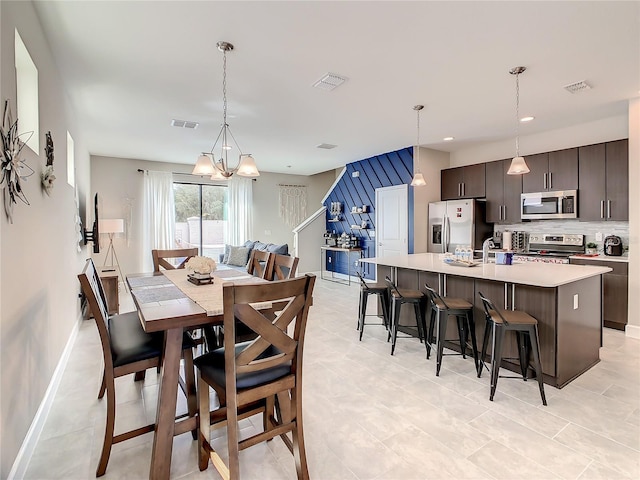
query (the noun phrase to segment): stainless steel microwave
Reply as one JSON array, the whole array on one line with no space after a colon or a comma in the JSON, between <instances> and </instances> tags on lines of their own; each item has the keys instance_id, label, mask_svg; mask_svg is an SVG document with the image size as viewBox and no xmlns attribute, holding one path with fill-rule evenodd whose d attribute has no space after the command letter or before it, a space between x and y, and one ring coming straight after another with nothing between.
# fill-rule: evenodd
<instances>
[{"instance_id":1,"label":"stainless steel microwave","mask_svg":"<svg viewBox=\"0 0 640 480\"><path fill-rule=\"evenodd\" d=\"M577 190L566 190L564 191L555 191L532 193L525 193L521 194L521 220L527 220L554 219L573 219L577 218Z\"/></svg>"}]
</instances>

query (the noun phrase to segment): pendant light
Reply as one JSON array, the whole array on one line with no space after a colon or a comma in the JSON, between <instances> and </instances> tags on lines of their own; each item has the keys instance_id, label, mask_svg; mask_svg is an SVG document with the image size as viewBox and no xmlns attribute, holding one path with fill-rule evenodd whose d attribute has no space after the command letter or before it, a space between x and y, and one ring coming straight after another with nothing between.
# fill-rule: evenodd
<instances>
[{"instance_id":1,"label":"pendant light","mask_svg":"<svg viewBox=\"0 0 640 480\"><path fill-rule=\"evenodd\" d=\"M211 180L225 180L236 174L240 176L252 177L256 177L260 175L253 157L249 154L243 154L236 141L227 122L226 70L226 54L235 47L230 43L221 41L216 44L218 48L223 54L223 122L222 127L210 152L201 154L198 158L193 170L191 174L198 175L211 175ZM230 142L233 141L239 153L238 164L233 168L230 167L228 159L228 153L233 147ZM221 149L219 159L217 162L214 153L219 141Z\"/></svg>"},{"instance_id":2,"label":"pendant light","mask_svg":"<svg viewBox=\"0 0 640 480\"><path fill-rule=\"evenodd\" d=\"M527 67L519 66L510 70L509 73L516 76L516 155L512 160L509 168L507 172L508 175L519 175L529 173L530 170L525 161L524 157L520 156L519 149L519 125L520 121L519 116L519 75L525 71Z\"/></svg>"},{"instance_id":3,"label":"pendant light","mask_svg":"<svg viewBox=\"0 0 640 480\"><path fill-rule=\"evenodd\" d=\"M422 105L415 105L412 109L416 111L417 119L417 136L416 145L414 148L414 170L415 172L412 181L410 185L414 187L419 186L425 186L426 182L420 169L420 111L425 107Z\"/></svg>"}]
</instances>

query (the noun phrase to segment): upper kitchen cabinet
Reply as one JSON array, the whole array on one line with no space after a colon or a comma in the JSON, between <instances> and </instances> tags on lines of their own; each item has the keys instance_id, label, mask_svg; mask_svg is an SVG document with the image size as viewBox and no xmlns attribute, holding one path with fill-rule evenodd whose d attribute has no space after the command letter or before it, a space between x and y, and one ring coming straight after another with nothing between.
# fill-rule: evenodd
<instances>
[{"instance_id":1,"label":"upper kitchen cabinet","mask_svg":"<svg viewBox=\"0 0 640 480\"><path fill-rule=\"evenodd\" d=\"M523 193L531 193L549 191L574 190L578 189L578 148L571 148L563 150L527 156L525 160L530 169L529 173L522 176L522 185Z\"/></svg>"},{"instance_id":2,"label":"upper kitchen cabinet","mask_svg":"<svg viewBox=\"0 0 640 480\"><path fill-rule=\"evenodd\" d=\"M628 139L592 145L579 148L579 208L578 212L580 220L609 220L628 221Z\"/></svg>"},{"instance_id":3,"label":"upper kitchen cabinet","mask_svg":"<svg viewBox=\"0 0 640 480\"><path fill-rule=\"evenodd\" d=\"M486 163L486 223L498 223L502 222L511 223L516 223L521 221L520 214L520 195L522 192L522 175L506 175L511 163L511 159L507 159Z\"/></svg>"},{"instance_id":4,"label":"upper kitchen cabinet","mask_svg":"<svg viewBox=\"0 0 640 480\"><path fill-rule=\"evenodd\" d=\"M441 200L450 200L468 198L481 198L485 197L485 163L441 170Z\"/></svg>"}]
</instances>

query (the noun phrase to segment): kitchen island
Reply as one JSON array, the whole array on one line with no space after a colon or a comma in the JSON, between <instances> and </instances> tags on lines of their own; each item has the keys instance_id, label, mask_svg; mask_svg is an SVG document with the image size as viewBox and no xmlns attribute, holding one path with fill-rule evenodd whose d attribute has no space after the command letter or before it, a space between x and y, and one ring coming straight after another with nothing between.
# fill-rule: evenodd
<instances>
[{"instance_id":1,"label":"kitchen island","mask_svg":"<svg viewBox=\"0 0 640 480\"><path fill-rule=\"evenodd\" d=\"M562 264L518 263L511 265L481 264L471 267L452 266L443 262L440 254L422 253L384 257L365 258L359 261L376 264L378 282L388 275L402 288L419 289L425 292L424 283L428 284L444 296L463 298L474 305L474 317L476 321L476 338L482 340L485 326L484 313L478 292L482 292L500 308L523 310L538 319L541 359L544 383L560 388L599 362L599 349L602 343L602 275L610 271L607 267ZM517 348L515 338L505 338L504 357L517 358ZM456 343L457 331L454 322L450 322L446 338L455 341L446 343L448 348L460 350ZM502 366L519 373L517 360L504 359ZM401 317L401 325L411 325L412 317L407 310Z\"/></svg>"}]
</instances>

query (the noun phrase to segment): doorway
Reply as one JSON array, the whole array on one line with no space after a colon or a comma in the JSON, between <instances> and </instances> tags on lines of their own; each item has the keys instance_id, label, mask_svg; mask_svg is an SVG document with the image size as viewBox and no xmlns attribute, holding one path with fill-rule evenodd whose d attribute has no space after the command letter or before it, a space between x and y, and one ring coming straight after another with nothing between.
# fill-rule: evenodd
<instances>
[{"instance_id":1,"label":"doorway","mask_svg":"<svg viewBox=\"0 0 640 480\"><path fill-rule=\"evenodd\" d=\"M396 255L408 255L408 186L405 184L393 186L378 188L375 191L376 233L376 257L380 257Z\"/></svg>"}]
</instances>

